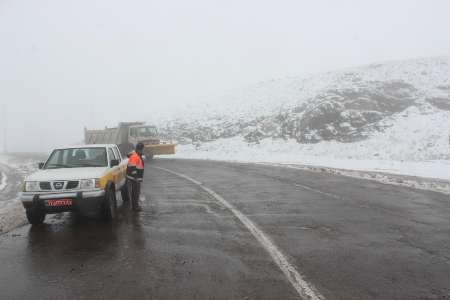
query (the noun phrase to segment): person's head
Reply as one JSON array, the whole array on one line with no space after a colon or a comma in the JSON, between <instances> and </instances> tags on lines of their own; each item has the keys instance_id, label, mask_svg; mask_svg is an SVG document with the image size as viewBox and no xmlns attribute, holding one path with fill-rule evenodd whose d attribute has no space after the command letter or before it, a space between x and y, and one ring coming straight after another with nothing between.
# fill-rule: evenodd
<instances>
[{"instance_id":1,"label":"person's head","mask_svg":"<svg viewBox=\"0 0 450 300\"><path fill-rule=\"evenodd\" d=\"M140 142L138 143L137 144L135 148L135 150L138 154L142 155L143 153L144 148L144 144Z\"/></svg>"}]
</instances>

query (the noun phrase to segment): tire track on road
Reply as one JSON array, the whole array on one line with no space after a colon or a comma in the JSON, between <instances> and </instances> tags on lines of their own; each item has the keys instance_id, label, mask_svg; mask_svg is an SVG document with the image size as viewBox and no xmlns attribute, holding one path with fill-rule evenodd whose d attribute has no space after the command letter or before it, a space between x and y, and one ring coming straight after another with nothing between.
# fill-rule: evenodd
<instances>
[{"instance_id":1,"label":"tire track on road","mask_svg":"<svg viewBox=\"0 0 450 300\"><path fill-rule=\"evenodd\" d=\"M319 300L324 298L311 284L307 282L302 274L297 270L295 266L291 264L285 256L268 236L254 223L234 206L218 194L198 181L186 175L165 168L153 166L156 168L185 179L190 182L198 186L213 197L216 200L230 211L250 232L269 254L275 263L283 273L302 299Z\"/></svg>"}]
</instances>

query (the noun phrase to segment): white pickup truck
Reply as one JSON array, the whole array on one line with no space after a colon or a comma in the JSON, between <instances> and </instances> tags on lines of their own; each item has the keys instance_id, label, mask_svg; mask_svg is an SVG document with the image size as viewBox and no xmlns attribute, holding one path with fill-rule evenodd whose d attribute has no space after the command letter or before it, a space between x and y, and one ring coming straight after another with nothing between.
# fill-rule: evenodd
<instances>
[{"instance_id":1,"label":"white pickup truck","mask_svg":"<svg viewBox=\"0 0 450 300\"><path fill-rule=\"evenodd\" d=\"M31 224L39 224L44 222L46 214L68 211L75 211L87 214L94 212L101 212L106 219L111 220L116 216L116 192L120 190L124 201L128 201L128 193L126 189L126 170L128 160L123 158L117 146L113 144L95 145L71 146L53 150L48 159L45 163L39 163L39 170L26 178L23 187L21 198L28 219Z\"/></svg>"}]
</instances>

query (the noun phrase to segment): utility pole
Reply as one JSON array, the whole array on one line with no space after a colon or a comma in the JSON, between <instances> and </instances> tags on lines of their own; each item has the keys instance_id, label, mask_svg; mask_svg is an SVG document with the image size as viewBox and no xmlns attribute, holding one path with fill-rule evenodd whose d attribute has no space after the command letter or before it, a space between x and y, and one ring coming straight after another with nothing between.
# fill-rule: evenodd
<instances>
[{"instance_id":1,"label":"utility pole","mask_svg":"<svg viewBox=\"0 0 450 300\"><path fill-rule=\"evenodd\" d=\"M6 153L7 153L7 118L6 105L7 104L3 103L2 108L2 116L3 140L3 152Z\"/></svg>"}]
</instances>

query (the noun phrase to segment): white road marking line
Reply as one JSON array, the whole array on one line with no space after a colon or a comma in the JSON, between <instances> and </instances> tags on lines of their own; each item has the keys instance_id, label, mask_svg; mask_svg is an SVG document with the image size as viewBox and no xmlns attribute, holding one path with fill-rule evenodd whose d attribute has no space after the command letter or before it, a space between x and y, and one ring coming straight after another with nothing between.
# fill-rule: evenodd
<instances>
[{"instance_id":1,"label":"white road marking line","mask_svg":"<svg viewBox=\"0 0 450 300\"><path fill-rule=\"evenodd\" d=\"M270 255L274 261L281 270L302 299L317 300L324 299L322 295L309 283L304 278L297 270L294 265L290 264L288 260L268 236L260 229L246 216L226 200L212 190L205 186L200 182L186 175L167 169L160 167L153 167L185 179L197 185L213 197L220 203L232 212L257 240Z\"/></svg>"},{"instance_id":2,"label":"white road marking line","mask_svg":"<svg viewBox=\"0 0 450 300\"><path fill-rule=\"evenodd\" d=\"M183 201L183 203L181 203L179 202L174 204L174 202L170 203L170 206L189 206L200 207L204 209L206 213L213 215L218 218L221 218L222 216L213 211L209 205L208 204L196 203L189 202Z\"/></svg>"},{"instance_id":3,"label":"white road marking line","mask_svg":"<svg viewBox=\"0 0 450 300\"><path fill-rule=\"evenodd\" d=\"M295 186L311 191L317 193L331 197L337 199L341 199L343 198L339 196L334 194L321 191L304 185L299 184L295 184Z\"/></svg>"}]
</instances>

